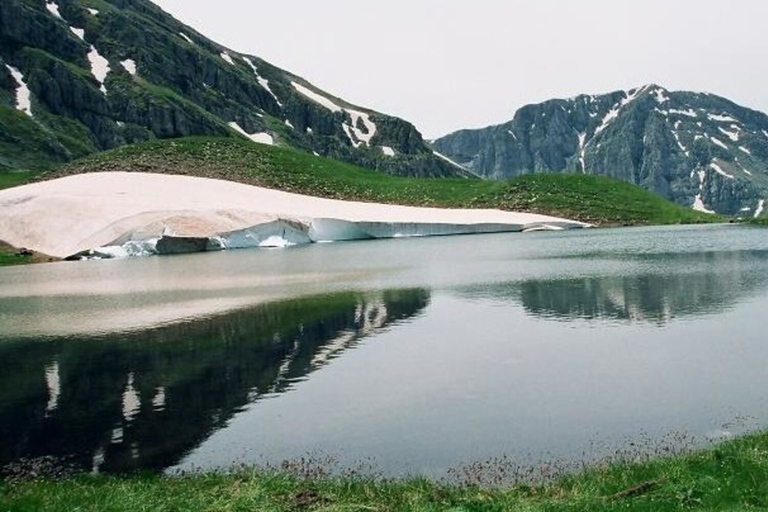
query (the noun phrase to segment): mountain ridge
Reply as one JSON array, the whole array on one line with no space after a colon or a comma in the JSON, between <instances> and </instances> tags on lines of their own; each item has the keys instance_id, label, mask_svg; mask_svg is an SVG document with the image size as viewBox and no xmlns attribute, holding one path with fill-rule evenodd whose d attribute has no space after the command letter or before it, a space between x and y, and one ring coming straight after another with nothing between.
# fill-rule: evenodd
<instances>
[{"instance_id":1,"label":"mountain ridge","mask_svg":"<svg viewBox=\"0 0 768 512\"><path fill-rule=\"evenodd\" d=\"M4 0L0 6L0 168L49 167L98 151L145 140L193 135L242 136L258 142L282 145L398 175L425 176L467 176L464 171L435 156L414 126L406 121L346 102L324 91L298 75L282 69L254 55L234 51L205 37L147 0Z\"/></svg>"},{"instance_id":2,"label":"mountain ridge","mask_svg":"<svg viewBox=\"0 0 768 512\"><path fill-rule=\"evenodd\" d=\"M653 83L638 88L599 95L584 94L566 99L556 99L520 107L509 122L478 129L461 130L432 141L432 145L436 150L480 175L497 179L535 172L577 172L603 175L634 183L683 205L706 211L735 215L762 216L765 212L765 201L768 196L768 115L709 93L673 92Z\"/></svg>"}]
</instances>

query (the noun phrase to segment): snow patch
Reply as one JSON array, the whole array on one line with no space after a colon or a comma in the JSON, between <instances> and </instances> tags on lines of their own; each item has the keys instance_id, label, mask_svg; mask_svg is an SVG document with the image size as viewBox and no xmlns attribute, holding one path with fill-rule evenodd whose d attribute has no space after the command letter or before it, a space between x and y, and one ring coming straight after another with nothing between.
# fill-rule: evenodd
<instances>
[{"instance_id":1,"label":"snow patch","mask_svg":"<svg viewBox=\"0 0 768 512\"><path fill-rule=\"evenodd\" d=\"M765 208L765 201L766 200L763 199L759 200L757 208L754 215L754 218L758 218L763 212Z\"/></svg>"},{"instance_id":2,"label":"snow patch","mask_svg":"<svg viewBox=\"0 0 768 512\"><path fill-rule=\"evenodd\" d=\"M707 117L709 120L719 122L737 122L739 121L730 116L726 115L722 115L708 114Z\"/></svg>"},{"instance_id":3,"label":"snow patch","mask_svg":"<svg viewBox=\"0 0 768 512\"><path fill-rule=\"evenodd\" d=\"M255 142L268 145L274 145L274 140L272 136L266 132L249 134L236 122L232 122L228 125L237 132Z\"/></svg>"},{"instance_id":4,"label":"snow patch","mask_svg":"<svg viewBox=\"0 0 768 512\"><path fill-rule=\"evenodd\" d=\"M507 130L507 131L512 138L516 141L518 141L518 139L516 135L510 130Z\"/></svg>"},{"instance_id":5,"label":"snow patch","mask_svg":"<svg viewBox=\"0 0 768 512\"><path fill-rule=\"evenodd\" d=\"M692 207L694 210L707 213L715 213L715 212L706 208L703 201L702 194L704 189L704 185L706 176L706 170L698 170L699 184L699 191L694 200Z\"/></svg>"},{"instance_id":6,"label":"snow patch","mask_svg":"<svg viewBox=\"0 0 768 512\"><path fill-rule=\"evenodd\" d=\"M46 9L54 16L58 18L63 20L63 18L60 13L58 4L55 2L51 1L46 3Z\"/></svg>"},{"instance_id":7,"label":"snow patch","mask_svg":"<svg viewBox=\"0 0 768 512\"><path fill-rule=\"evenodd\" d=\"M333 112L341 112L344 110L331 100L317 93L302 85L295 82L291 82L291 85L301 94L318 104Z\"/></svg>"},{"instance_id":8,"label":"snow patch","mask_svg":"<svg viewBox=\"0 0 768 512\"><path fill-rule=\"evenodd\" d=\"M392 148L387 146L382 146L381 148L382 152L385 156L392 157L396 156L395 155L395 150Z\"/></svg>"},{"instance_id":9,"label":"snow patch","mask_svg":"<svg viewBox=\"0 0 768 512\"><path fill-rule=\"evenodd\" d=\"M456 167L466 171L468 168L456 162L443 154L433 150L433 154L439 158L455 166Z\"/></svg>"},{"instance_id":10,"label":"snow patch","mask_svg":"<svg viewBox=\"0 0 768 512\"><path fill-rule=\"evenodd\" d=\"M721 127L718 127L718 130L725 135L732 141L734 142L738 142L739 140L740 134L737 132L731 132Z\"/></svg>"},{"instance_id":11,"label":"snow patch","mask_svg":"<svg viewBox=\"0 0 768 512\"><path fill-rule=\"evenodd\" d=\"M715 144L727 150L728 150L728 146L718 139L714 137L710 137L710 140Z\"/></svg>"},{"instance_id":12,"label":"snow patch","mask_svg":"<svg viewBox=\"0 0 768 512\"><path fill-rule=\"evenodd\" d=\"M715 162L711 162L709 166L719 174L729 179L734 179L736 178L732 175L727 173Z\"/></svg>"},{"instance_id":13,"label":"snow patch","mask_svg":"<svg viewBox=\"0 0 768 512\"><path fill-rule=\"evenodd\" d=\"M120 63L127 72L133 76L136 76L137 72L137 68L136 63L133 59L127 59L120 62Z\"/></svg>"},{"instance_id":14,"label":"snow patch","mask_svg":"<svg viewBox=\"0 0 768 512\"><path fill-rule=\"evenodd\" d=\"M71 26L69 27L72 33L74 33L77 37L83 41L85 41L85 33L84 29L76 28Z\"/></svg>"},{"instance_id":15,"label":"snow patch","mask_svg":"<svg viewBox=\"0 0 768 512\"><path fill-rule=\"evenodd\" d=\"M343 122L342 127L350 141L355 148L359 147L363 144L370 147L370 141L375 134L377 129L376 125L370 119L369 114L356 110L343 108L328 98L302 85L292 81L291 84L298 92L316 103L333 112L345 112L351 117L351 123ZM359 127L362 123L363 128Z\"/></svg>"},{"instance_id":16,"label":"snow patch","mask_svg":"<svg viewBox=\"0 0 768 512\"><path fill-rule=\"evenodd\" d=\"M244 61L250 66L254 73L256 77L259 84L271 95L278 105L278 106L282 107L282 103L280 102L278 98L275 94L271 89L268 80L260 76L258 72L258 69L250 58L246 57L243 57Z\"/></svg>"},{"instance_id":17,"label":"snow patch","mask_svg":"<svg viewBox=\"0 0 768 512\"><path fill-rule=\"evenodd\" d=\"M690 152L687 149L682 143L680 139L679 133L676 131L672 131L672 133L676 141L678 146L683 152L686 156L690 156ZM677 127L677 122L676 125Z\"/></svg>"},{"instance_id":18,"label":"snow patch","mask_svg":"<svg viewBox=\"0 0 768 512\"><path fill-rule=\"evenodd\" d=\"M93 75L99 83L101 92L106 95L107 94L107 90L104 84L107 76L110 71L110 68L108 60L101 56L93 44L87 56L91 66L91 71Z\"/></svg>"},{"instance_id":19,"label":"snow patch","mask_svg":"<svg viewBox=\"0 0 768 512\"><path fill-rule=\"evenodd\" d=\"M90 13L93 16L97 16L100 12L99 10L91 8L86 8L86 11Z\"/></svg>"},{"instance_id":20,"label":"snow patch","mask_svg":"<svg viewBox=\"0 0 768 512\"><path fill-rule=\"evenodd\" d=\"M579 160L581 171L586 174L585 160L586 140L586 132L578 133L579 145Z\"/></svg>"},{"instance_id":21,"label":"snow patch","mask_svg":"<svg viewBox=\"0 0 768 512\"><path fill-rule=\"evenodd\" d=\"M660 89L656 89L654 93L656 102L661 105L669 101L669 99L666 95L666 91L664 89L658 88Z\"/></svg>"},{"instance_id":22,"label":"snow patch","mask_svg":"<svg viewBox=\"0 0 768 512\"><path fill-rule=\"evenodd\" d=\"M685 116L693 118L697 118L698 116L696 112L692 109L684 110L673 109L669 109L668 112L671 114L676 114Z\"/></svg>"},{"instance_id":23,"label":"snow patch","mask_svg":"<svg viewBox=\"0 0 768 512\"><path fill-rule=\"evenodd\" d=\"M16 68L6 64L6 67L11 74L17 84L16 97L16 103L15 108L20 111L31 117L33 117L31 106L31 92L26 83L25 82L24 75Z\"/></svg>"},{"instance_id":24,"label":"snow patch","mask_svg":"<svg viewBox=\"0 0 768 512\"><path fill-rule=\"evenodd\" d=\"M182 32L179 32L179 35L186 41L190 44L195 45L194 41L192 39Z\"/></svg>"},{"instance_id":25,"label":"snow patch","mask_svg":"<svg viewBox=\"0 0 768 512\"><path fill-rule=\"evenodd\" d=\"M236 65L234 61L230 55L226 52L222 52L220 55L221 58L231 65L234 66Z\"/></svg>"},{"instance_id":26,"label":"snow patch","mask_svg":"<svg viewBox=\"0 0 768 512\"><path fill-rule=\"evenodd\" d=\"M739 148L738 149L745 153L749 155L752 155L751 151L747 148L743 146L739 146Z\"/></svg>"},{"instance_id":27,"label":"snow patch","mask_svg":"<svg viewBox=\"0 0 768 512\"><path fill-rule=\"evenodd\" d=\"M620 110L634 101L647 86L637 89L635 89L625 92L625 97L618 103L605 115L600 126L596 129L595 134L596 135L600 133L607 128L610 123L618 117Z\"/></svg>"}]
</instances>

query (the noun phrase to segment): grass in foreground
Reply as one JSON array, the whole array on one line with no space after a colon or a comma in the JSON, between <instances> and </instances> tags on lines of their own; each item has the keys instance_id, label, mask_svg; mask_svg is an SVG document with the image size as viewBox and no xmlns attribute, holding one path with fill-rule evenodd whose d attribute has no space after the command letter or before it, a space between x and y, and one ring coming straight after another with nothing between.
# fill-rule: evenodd
<instances>
[{"instance_id":1,"label":"grass in foreground","mask_svg":"<svg viewBox=\"0 0 768 512\"><path fill-rule=\"evenodd\" d=\"M40 174L40 171L7 171L3 172L0 172L0 190L13 187L24 184L36 176Z\"/></svg>"},{"instance_id":2,"label":"grass in foreground","mask_svg":"<svg viewBox=\"0 0 768 512\"><path fill-rule=\"evenodd\" d=\"M68 174L102 171L137 171L192 175L228 180L310 195L338 199L420 206L464 208L495 208L555 215L579 220L597 225L626 225L716 222L724 219L682 207L627 183L595 176L555 174L530 175L504 182L475 179L402 178L367 170L353 165L287 149L254 144L244 140L219 138L187 138L149 142L96 154L46 176L52 178Z\"/></svg>"},{"instance_id":3,"label":"grass in foreground","mask_svg":"<svg viewBox=\"0 0 768 512\"><path fill-rule=\"evenodd\" d=\"M284 511L294 510L457 511L667 511L690 510L733 511L765 510L768 506L768 433L759 433L737 439L697 453L640 463L618 463L564 478L552 484L541 486L518 486L499 489L429 483L425 480L379 481L343 478L319 480L304 480L285 475L244 472L229 475L215 474L169 477L158 476L108 477L81 476L62 480L44 480L7 481L0 484L0 510L57 510L107 511L166 510L239 510Z\"/></svg>"}]
</instances>

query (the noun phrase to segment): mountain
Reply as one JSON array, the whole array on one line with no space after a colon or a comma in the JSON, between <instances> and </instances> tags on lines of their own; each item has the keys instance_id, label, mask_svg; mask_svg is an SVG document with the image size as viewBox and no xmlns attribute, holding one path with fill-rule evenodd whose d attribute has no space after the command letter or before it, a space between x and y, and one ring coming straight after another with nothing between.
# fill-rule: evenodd
<instances>
[{"instance_id":1,"label":"mountain","mask_svg":"<svg viewBox=\"0 0 768 512\"><path fill-rule=\"evenodd\" d=\"M192 135L241 136L266 144L276 144L358 164L392 174L415 176L467 176L466 171L435 155L411 123L348 103L321 90L310 83L255 56L238 53L204 37L146 0L1 0L0 5L0 170L47 167L99 151L144 140Z\"/></svg>"},{"instance_id":2,"label":"mountain","mask_svg":"<svg viewBox=\"0 0 768 512\"><path fill-rule=\"evenodd\" d=\"M633 183L685 206L727 214L759 217L765 214L768 195L768 116L712 94L670 91L655 85L647 85L639 88L602 95L583 95L569 99L556 99L518 109L510 122L482 129L458 131L434 141L432 146L440 153L480 175L492 178L506 178L523 174L545 172L566 172L605 175Z\"/></svg>"}]
</instances>

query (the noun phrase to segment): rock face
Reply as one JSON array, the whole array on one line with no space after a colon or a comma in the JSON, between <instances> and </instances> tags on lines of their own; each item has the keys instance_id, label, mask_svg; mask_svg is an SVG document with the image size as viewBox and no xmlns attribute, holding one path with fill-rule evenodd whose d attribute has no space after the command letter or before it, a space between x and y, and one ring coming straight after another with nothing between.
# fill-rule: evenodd
<instances>
[{"instance_id":1,"label":"rock face","mask_svg":"<svg viewBox=\"0 0 768 512\"><path fill-rule=\"evenodd\" d=\"M408 122L350 104L316 88L303 79L255 57L227 49L177 21L148 0L3 0L0 4L0 169L47 166L120 145L149 139L197 135L244 136L263 143L276 143L400 175L425 176L466 175L465 171L433 155L417 130Z\"/></svg>"},{"instance_id":2,"label":"rock face","mask_svg":"<svg viewBox=\"0 0 768 512\"><path fill-rule=\"evenodd\" d=\"M765 214L765 205L768 198L768 116L713 95L687 92L671 92L654 84L635 89L597 96L583 95L572 99L554 100L521 108L510 122L478 130L462 130L436 140L433 145L436 150L480 175L498 179L539 172L563 172L595 174L613 177L636 184L685 206L727 214L758 217Z\"/></svg>"}]
</instances>

